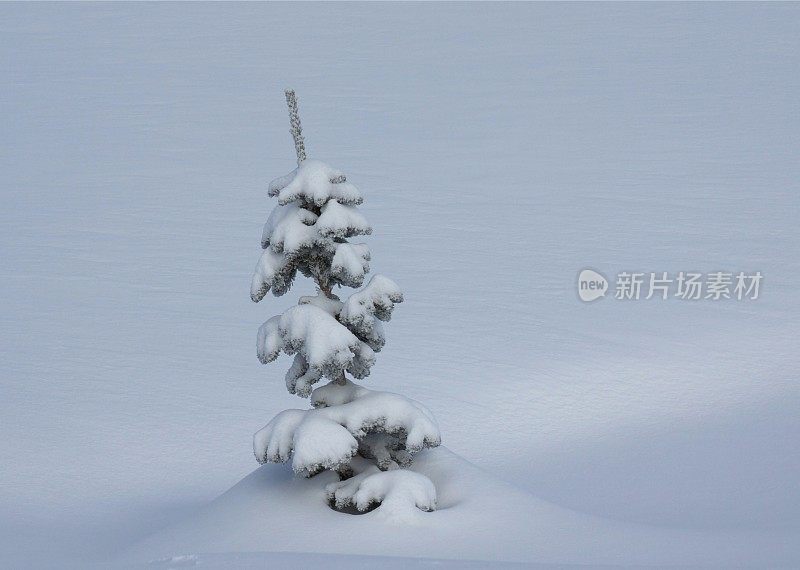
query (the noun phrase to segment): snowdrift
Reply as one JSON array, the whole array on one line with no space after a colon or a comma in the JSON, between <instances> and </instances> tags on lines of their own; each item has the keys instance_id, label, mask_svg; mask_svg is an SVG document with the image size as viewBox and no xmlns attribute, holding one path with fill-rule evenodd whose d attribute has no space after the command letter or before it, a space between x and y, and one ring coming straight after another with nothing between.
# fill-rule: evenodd
<instances>
[{"instance_id":1,"label":"snowdrift","mask_svg":"<svg viewBox=\"0 0 800 570\"><path fill-rule=\"evenodd\" d=\"M183 521L146 539L127 552L126 560L144 563L203 563L204 567L229 564L264 563L277 557L288 562L320 560L319 554L336 554L329 562L352 566L353 560L349 555L453 560L606 565L780 565L800 562L792 537L778 534L691 532L625 524L572 511L540 499L493 477L442 446L419 453L411 469L432 479L439 493L438 511L395 512L380 507L365 514L340 513L326 506L325 485L336 481L336 475L328 471L310 479L294 477L288 465L266 465L257 469L224 494Z\"/></svg>"}]
</instances>

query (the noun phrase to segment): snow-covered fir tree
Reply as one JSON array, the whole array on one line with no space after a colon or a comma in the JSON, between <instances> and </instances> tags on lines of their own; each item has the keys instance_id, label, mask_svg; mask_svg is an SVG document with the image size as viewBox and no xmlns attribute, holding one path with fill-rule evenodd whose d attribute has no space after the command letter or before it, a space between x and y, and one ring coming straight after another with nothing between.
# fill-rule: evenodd
<instances>
[{"instance_id":1,"label":"snow-covered fir tree","mask_svg":"<svg viewBox=\"0 0 800 570\"><path fill-rule=\"evenodd\" d=\"M341 480L325 488L332 504L340 508L351 505L363 511L380 502L382 508L414 508L434 510L437 496L432 482L418 473L401 469L410 466L414 452L440 444L439 429L430 411L416 401L396 394L368 389L351 381L366 378L386 340L383 323L389 321L396 304L404 301L399 285L383 275L374 275L363 288L345 297L338 296L338 288L361 288L369 271L370 252L367 244L348 241L354 237L369 235L373 230L357 207L364 201L360 192L341 172L318 160L307 159L294 91L286 90L291 129L297 156L297 169L269 183L268 195L278 200L264 227L261 243L263 250L252 279L251 298L258 303L269 292L278 297L289 291L298 272L316 282L317 295L301 297L297 305L267 320L258 330L257 353L262 363L272 362L282 353L295 357L284 378L289 392L311 400L311 409L289 409L278 414L254 436L254 452L259 463L292 461L294 472L309 477L327 469L337 471Z\"/></svg>"}]
</instances>

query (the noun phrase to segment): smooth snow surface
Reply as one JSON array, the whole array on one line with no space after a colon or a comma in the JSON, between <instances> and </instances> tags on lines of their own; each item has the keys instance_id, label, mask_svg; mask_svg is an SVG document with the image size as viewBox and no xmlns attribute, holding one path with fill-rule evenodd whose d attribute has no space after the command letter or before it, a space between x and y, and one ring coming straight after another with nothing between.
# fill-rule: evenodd
<instances>
[{"instance_id":1,"label":"smooth snow surface","mask_svg":"<svg viewBox=\"0 0 800 570\"><path fill-rule=\"evenodd\" d=\"M441 446L418 454L412 471L377 472L386 477L423 474L433 482L438 492L438 510L431 512L394 506L387 512L382 507L358 516L319 508L334 488L361 498L380 495L379 480L365 493L364 484L374 472L359 480L362 494L339 483L330 471L309 479L293 478L289 469L269 465L259 468L219 498L175 526L147 539L125 555L130 560L152 560L185 553L250 552L256 551L353 553L420 558L448 558L458 544L458 558L469 560L605 565L701 565L711 563L728 566L775 565L796 549L790 532L693 532L659 529L605 520L557 506L503 482L472 465ZM407 486L417 501L431 500L430 490L410 479ZM310 520L314 528L337 529L330 533L309 533ZM569 553L563 550L565 542L573 545Z\"/></svg>"},{"instance_id":2,"label":"smooth snow surface","mask_svg":"<svg viewBox=\"0 0 800 570\"><path fill-rule=\"evenodd\" d=\"M168 544L167 533L154 536L161 558L195 554L198 567L312 566L376 564L372 555L456 559L456 567L494 555L543 563L637 564L689 559L727 566L736 554L757 565L800 566L800 288L800 112L800 7L796 3L360 4L0 3L0 106L3 118L0 159L0 419L0 567L109 567L105 560L164 527L209 531ZM257 326L315 290L299 277L291 295L251 302L247 291L264 223L277 200L268 196L270 179L297 167L282 89L296 89L308 155L340 169L365 197L360 211L376 229L368 240L372 271L392 276L405 298L365 387L405 394L431 408L447 446L475 467L454 460L456 484L439 486L436 462L414 462L437 482L439 510L419 516L445 523L412 529L414 540L366 527L371 518L329 510L319 481L291 479L288 465L257 466L251 451L253 430L282 410L307 405L286 391L284 374L293 357L262 367L253 354ZM574 280L588 266L611 278L620 271L762 271L762 292L756 302L578 300ZM211 537L210 527L221 521L244 531ZM242 552L204 553L238 543Z\"/></svg>"}]
</instances>

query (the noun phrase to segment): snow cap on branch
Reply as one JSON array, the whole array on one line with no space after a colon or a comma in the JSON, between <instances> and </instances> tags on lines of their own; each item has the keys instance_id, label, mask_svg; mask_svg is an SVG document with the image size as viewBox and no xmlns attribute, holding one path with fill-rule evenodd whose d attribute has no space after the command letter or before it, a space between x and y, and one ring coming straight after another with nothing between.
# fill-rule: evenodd
<instances>
[{"instance_id":1,"label":"snow cap on branch","mask_svg":"<svg viewBox=\"0 0 800 570\"><path fill-rule=\"evenodd\" d=\"M404 470L382 471L374 466L368 466L354 476L345 480L328 484L325 489L329 501L339 509L352 505L362 512L379 503L379 512L385 519L400 522L413 521L419 510L429 512L435 510L437 505L436 489L430 479L419 473Z\"/></svg>"},{"instance_id":2,"label":"snow cap on branch","mask_svg":"<svg viewBox=\"0 0 800 570\"><path fill-rule=\"evenodd\" d=\"M302 248L311 246L317 241L318 233L314 225L318 219L318 215L293 203L283 206L279 205L274 208L263 228L261 245L263 249L271 248L275 253L293 253Z\"/></svg>"},{"instance_id":3,"label":"snow cap on branch","mask_svg":"<svg viewBox=\"0 0 800 570\"><path fill-rule=\"evenodd\" d=\"M284 205L297 200L321 208L328 200L337 200L340 204L353 205L360 205L364 200L360 192L353 184L346 182L346 178L342 172L318 160L309 159L302 162L295 170L288 174L275 179L269 184L268 193L270 197L278 197L279 204Z\"/></svg>"},{"instance_id":4,"label":"snow cap on branch","mask_svg":"<svg viewBox=\"0 0 800 570\"><path fill-rule=\"evenodd\" d=\"M336 243L336 250L331 263L331 274L340 281L340 284L351 287L357 287L361 286L366 275L370 270L369 262L372 258L367 244Z\"/></svg>"},{"instance_id":5,"label":"snow cap on branch","mask_svg":"<svg viewBox=\"0 0 800 570\"><path fill-rule=\"evenodd\" d=\"M251 299L255 302L259 301L272 289L274 296L280 296L289 290L296 274L296 266L284 256L267 249L262 254L258 262L251 280Z\"/></svg>"},{"instance_id":6,"label":"snow cap on branch","mask_svg":"<svg viewBox=\"0 0 800 570\"><path fill-rule=\"evenodd\" d=\"M392 393L369 390L348 381L343 385L332 383L314 391L314 398L319 405L323 400L336 401L336 405L322 405L306 412L301 419L294 409L279 414L254 436L254 453L260 462L286 462L293 453L293 468L297 473L312 474L322 469L338 468L349 463L351 457L361 448L384 459L378 465L385 469L397 468L401 462L407 465L411 459L410 454L425 448L438 446L441 440L438 427L430 411L414 400ZM388 437L373 437L377 433ZM403 449L407 453L397 453Z\"/></svg>"},{"instance_id":7,"label":"snow cap on branch","mask_svg":"<svg viewBox=\"0 0 800 570\"><path fill-rule=\"evenodd\" d=\"M346 371L358 379L367 376L375 360L374 351L354 335L326 310L309 302L291 308L281 315L273 317L260 326L257 342L258 356L262 363L272 362L281 352L288 354L300 353L302 360L296 359L286 378L289 390L307 397L311 385L323 376L337 380Z\"/></svg>"},{"instance_id":8,"label":"snow cap on branch","mask_svg":"<svg viewBox=\"0 0 800 570\"><path fill-rule=\"evenodd\" d=\"M327 202L321 209L321 213L315 225L320 235L327 238L343 239L358 235L368 235L372 233L372 228L361 213L355 207L341 204L337 201L332 199Z\"/></svg>"},{"instance_id":9,"label":"snow cap on branch","mask_svg":"<svg viewBox=\"0 0 800 570\"><path fill-rule=\"evenodd\" d=\"M372 277L367 286L353 294L345 301L338 318L344 324L358 337L376 351L380 350L385 342L382 324L378 321L389 321L395 304L403 301L403 295L398 285L390 279L380 274Z\"/></svg>"}]
</instances>

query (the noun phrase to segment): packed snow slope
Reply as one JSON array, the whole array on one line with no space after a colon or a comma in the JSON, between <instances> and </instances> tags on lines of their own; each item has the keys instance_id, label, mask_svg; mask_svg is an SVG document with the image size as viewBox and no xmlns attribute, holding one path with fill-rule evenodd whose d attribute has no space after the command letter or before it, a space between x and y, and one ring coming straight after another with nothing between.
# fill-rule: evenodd
<instances>
[{"instance_id":1,"label":"packed snow slope","mask_svg":"<svg viewBox=\"0 0 800 570\"><path fill-rule=\"evenodd\" d=\"M282 89L297 90L309 156L336 165L364 192L373 272L391 275L406 295L387 330L388 341L365 386L405 394L433 410L448 448L487 473L491 496L530 508L533 542L549 537L546 552L528 550L529 562L571 562L589 534L612 550L618 532L691 535L699 563L728 563L730 553L715 546L754 534L746 560L800 565L799 551L773 547L782 536L800 536L800 368L799 335L800 216L800 7L796 4L0 4L0 105L3 117L0 192L0 369L0 567L33 567L95 564L164 527L188 528L187 513L214 513L221 503L208 503L228 489L230 499L289 483L280 467L254 468L251 435L279 411L303 404L285 390L282 364L263 368L254 355L258 325L314 290L300 282L291 296L251 303L248 290L269 201L266 184L295 166ZM760 271L765 277L758 301L578 301L575 278L585 266L604 272ZM459 560L476 556L468 541L453 539L422 555ZM307 532L328 536L333 513L321 505ZM560 533L539 521L563 517L582 531ZM646 549L633 548L612 563L646 563ZM521 509L490 511L507 527ZM454 470L469 479L474 468L454 461ZM381 550L360 544L347 557ZM396 553L389 534L381 546Z\"/></svg>"}]
</instances>

